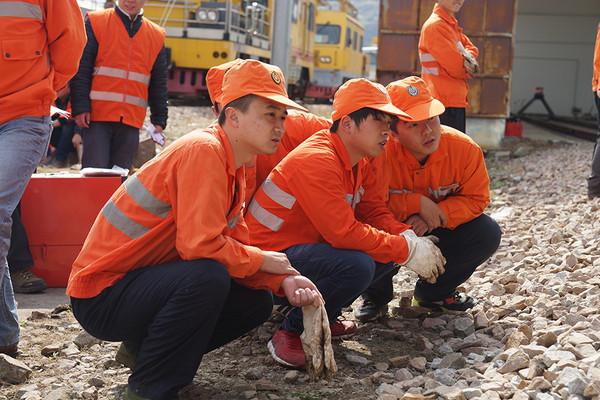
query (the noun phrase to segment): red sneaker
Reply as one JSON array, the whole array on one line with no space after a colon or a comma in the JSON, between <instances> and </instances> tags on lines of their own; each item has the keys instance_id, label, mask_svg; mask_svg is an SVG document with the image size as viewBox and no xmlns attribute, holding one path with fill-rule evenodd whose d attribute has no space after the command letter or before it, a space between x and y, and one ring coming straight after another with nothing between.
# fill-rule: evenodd
<instances>
[{"instance_id":1,"label":"red sneaker","mask_svg":"<svg viewBox=\"0 0 600 400\"><path fill-rule=\"evenodd\" d=\"M288 367L300 369L305 367L305 356L300 337L300 333L283 330L278 330L268 344L268 348L272 356L278 363Z\"/></svg>"},{"instance_id":2,"label":"red sneaker","mask_svg":"<svg viewBox=\"0 0 600 400\"><path fill-rule=\"evenodd\" d=\"M340 338L354 334L356 332L357 328L355 323L351 321L345 320L338 320L330 324L330 328L332 337Z\"/></svg>"}]
</instances>

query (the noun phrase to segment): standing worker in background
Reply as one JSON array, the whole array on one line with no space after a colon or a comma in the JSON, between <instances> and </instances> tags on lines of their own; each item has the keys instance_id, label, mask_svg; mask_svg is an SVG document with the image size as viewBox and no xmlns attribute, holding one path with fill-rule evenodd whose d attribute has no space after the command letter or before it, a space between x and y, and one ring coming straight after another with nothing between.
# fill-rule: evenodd
<instances>
[{"instance_id":1,"label":"standing worker in background","mask_svg":"<svg viewBox=\"0 0 600 400\"><path fill-rule=\"evenodd\" d=\"M16 355L20 337L17 310L7 264L7 255L10 244L12 215L32 174L46 152L52 128L50 108L56 97L56 91L64 86L77 70L77 64L85 43L85 34L80 10L75 0L0 0L0 41L3 52L0 62L0 353Z\"/></svg>"},{"instance_id":2,"label":"standing worker in background","mask_svg":"<svg viewBox=\"0 0 600 400\"><path fill-rule=\"evenodd\" d=\"M597 110L597 117L599 133L594 148L591 171L591 175L588 179L588 198L600 197L600 150L598 144L600 140L600 24L598 25L593 62L593 72L592 87L594 94L595 103Z\"/></svg>"},{"instance_id":3,"label":"standing worker in background","mask_svg":"<svg viewBox=\"0 0 600 400\"><path fill-rule=\"evenodd\" d=\"M432 92L434 98L442 102L446 109L440 117L440 123L454 128L466 133L466 114L468 86L465 78L471 78L480 70L477 62L478 50L463 33L454 16L461 8L465 0L438 0L431 15L422 27L418 48L422 71L422 77Z\"/></svg>"},{"instance_id":4,"label":"standing worker in background","mask_svg":"<svg viewBox=\"0 0 600 400\"><path fill-rule=\"evenodd\" d=\"M152 124L157 132L162 132L166 125L168 111L167 106L167 93L166 58L164 46L165 30L142 16L145 0L118 0L116 7L88 13L84 22L88 40L76 75L71 82L72 109L76 124L83 128L83 149L82 167L110 168L115 165L130 170L139 145L139 130L143 127L147 106L150 105Z\"/></svg>"}]
</instances>

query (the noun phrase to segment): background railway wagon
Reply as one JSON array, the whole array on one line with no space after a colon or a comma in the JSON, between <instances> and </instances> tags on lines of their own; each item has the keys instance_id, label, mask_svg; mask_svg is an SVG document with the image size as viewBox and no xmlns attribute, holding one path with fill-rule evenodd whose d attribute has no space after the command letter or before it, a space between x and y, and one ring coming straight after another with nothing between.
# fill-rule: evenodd
<instances>
[{"instance_id":1,"label":"background railway wagon","mask_svg":"<svg viewBox=\"0 0 600 400\"><path fill-rule=\"evenodd\" d=\"M319 2L316 18L315 53L315 67L311 83L306 93L306 98L331 99L338 87L348 80L353 78L366 77L369 59L362 51L364 43L364 27L358 20L358 10L347 0L328 0Z\"/></svg>"}]
</instances>

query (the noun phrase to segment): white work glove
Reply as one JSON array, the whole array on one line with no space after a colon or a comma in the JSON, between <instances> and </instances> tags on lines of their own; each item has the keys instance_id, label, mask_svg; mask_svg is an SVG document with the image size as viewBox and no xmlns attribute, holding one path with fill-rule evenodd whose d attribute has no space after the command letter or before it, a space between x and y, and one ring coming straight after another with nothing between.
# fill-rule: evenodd
<instances>
[{"instance_id":1,"label":"white work glove","mask_svg":"<svg viewBox=\"0 0 600 400\"><path fill-rule=\"evenodd\" d=\"M463 64L466 71L469 77L473 78L479 71L479 66L474 56L464 48L461 42L457 42L457 48L459 52L463 57Z\"/></svg>"},{"instance_id":2,"label":"white work glove","mask_svg":"<svg viewBox=\"0 0 600 400\"><path fill-rule=\"evenodd\" d=\"M597 97L600 98L600 89L598 89L598 91L596 93Z\"/></svg>"},{"instance_id":3,"label":"white work glove","mask_svg":"<svg viewBox=\"0 0 600 400\"><path fill-rule=\"evenodd\" d=\"M410 229L399 234L404 237L407 243L409 251L407 259L399 264L409 268L415 272L422 279L431 284L435 283L438 276L445 272L444 266L446 261L440 250L435 244L439 239L433 236L419 237Z\"/></svg>"}]
</instances>

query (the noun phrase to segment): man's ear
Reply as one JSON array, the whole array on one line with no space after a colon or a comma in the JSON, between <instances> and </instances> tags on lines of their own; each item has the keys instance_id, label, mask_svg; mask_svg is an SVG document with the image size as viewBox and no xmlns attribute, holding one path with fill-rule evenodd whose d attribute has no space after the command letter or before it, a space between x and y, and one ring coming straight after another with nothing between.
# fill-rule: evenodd
<instances>
[{"instance_id":1,"label":"man's ear","mask_svg":"<svg viewBox=\"0 0 600 400\"><path fill-rule=\"evenodd\" d=\"M232 107L229 107L224 110L226 117L226 121L232 126L236 128L240 127L239 126L239 110L236 109Z\"/></svg>"},{"instance_id":2,"label":"man's ear","mask_svg":"<svg viewBox=\"0 0 600 400\"><path fill-rule=\"evenodd\" d=\"M340 126L346 133L350 133L352 129L353 120L347 115L345 115L341 118L340 122Z\"/></svg>"}]
</instances>

